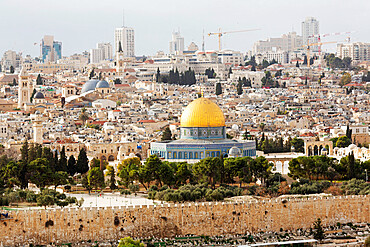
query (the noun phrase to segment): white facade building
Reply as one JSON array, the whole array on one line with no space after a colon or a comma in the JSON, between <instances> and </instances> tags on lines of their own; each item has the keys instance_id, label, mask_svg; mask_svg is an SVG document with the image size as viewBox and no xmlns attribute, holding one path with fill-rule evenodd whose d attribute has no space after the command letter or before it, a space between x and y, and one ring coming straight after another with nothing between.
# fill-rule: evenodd
<instances>
[{"instance_id":1,"label":"white facade building","mask_svg":"<svg viewBox=\"0 0 370 247\"><path fill-rule=\"evenodd\" d=\"M318 35L319 33L319 21L318 21L313 17L306 17L305 21L303 22L302 23L302 31L303 45L307 45L309 41L309 43L317 43L318 41L318 37L310 37L313 35ZM311 49L311 51L316 52L318 52L318 46L312 46Z\"/></svg>"},{"instance_id":2,"label":"white facade building","mask_svg":"<svg viewBox=\"0 0 370 247\"><path fill-rule=\"evenodd\" d=\"M252 54L253 55L261 54L267 52L274 52L279 50L287 52L292 52L297 49L301 48L303 41L302 36L298 36L296 32L290 32L287 34L283 34L281 37L277 38L269 38L266 40L262 40L255 42L253 47Z\"/></svg>"},{"instance_id":3,"label":"white facade building","mask_svg":"<svg viewBox=\"0 0 370 247\"><path fill-rule=\"evenodd\" d=\"M97 48L102 50L103 61L104 60L112 60L113 58L113 51L111 43L98 43L97 46Z\"/></svg>"},{"instance_id":4,"label":"white facade building","mask_svg":"<svg viewBox=\"0 0 370 247\"><path fill-rule=\"evenodd\" d=\"M19 68L22 62L22 56L20 53L18 54L14 51L9 50L5 52L4 53L4 54L1 61L1 70L4 71L10 70L10 68L12 65L14 69Z\"/></svg>"},{"instance_id":5,"label":"white facade building","mask_svg":"<svg viewBox=\"0 0 370 247\"><path fill-rule=\"evenodd\" d=\"M119 28L116 28L115 33L115 52L118 52L119 48L119 43L121 43L121 47L123 52L124 57L134 57L135 55L135 48L134 29L129 27L123 27Z\"/></svg>"},{"instance_id":6,"label":"white facade building","mask_svg":"<svg viewBox=\"0 0 370 247\"><path fill-rule=\"evenodd\" d=\"M93 49L90 50L90 63L91 63L95 64L105 60L111 60L112 58L112 45L109 43L98 43L97 46L97 48Z\"/></svg>"},{"instance_id":7,"label":"white facade building","mask_svg":"<svg viewBox=\"0 0 370 247\"><path fill-rule=\"evenodd\" d=\"M180 32L173 32L172 35L172 39L169 43L169 54L176 54L178 55L183 53L184 49L184 39L185 38L181 37Z\"/></svg>"},{"instance_id":8,"label":"white facade building","mask_svg":"<svg viewBox=\"0 0 370 247\"><path fill-rule=\"evenodd\" d=\"M337 57L341 58L342 59L345 57L349 57L354 61L369 61L370 59L370 43L366 43L356 42L357 43L345 44L338 44L337 47Z\"/></svg>"},{"instance_id":9,"label":"white facade building","mask_svg":"<svg viewBox=\"0 0 370 247\"><path fill-rule=\"evenodd\" d=\"M224 50L219 52L218 53L218 57L220 62L225 64L226 63L235 64L239 65L240 64L244 64L244 55L240 52L238 51Z\"/></svg>"}]
</instances>

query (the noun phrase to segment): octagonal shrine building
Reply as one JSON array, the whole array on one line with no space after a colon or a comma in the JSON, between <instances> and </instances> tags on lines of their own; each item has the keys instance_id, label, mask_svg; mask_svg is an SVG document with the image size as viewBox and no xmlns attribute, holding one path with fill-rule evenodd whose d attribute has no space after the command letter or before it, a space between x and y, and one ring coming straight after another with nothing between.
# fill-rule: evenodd
<instances>
[{"instance_id":1,"label":"octagonal shrine building","mask_svg":"<svg viewBox=\"0 0 370 247\"><path fill-rule=\"evenodd\" d=\"M186 107L181 116L180 131L180 139L171 141L155 142L151 143L150 154L155 154L166 160L174 162L180 162L185 161L189 163L193 163L197 162L201 159L209 157L243 157L247 156L256 157L256 150L255 141L246 140L242 142L231 140L226 138L226 130L225 119L222 111L217 104L207 98L202 97L193 101Z\"/></svg>"}]
</instances>

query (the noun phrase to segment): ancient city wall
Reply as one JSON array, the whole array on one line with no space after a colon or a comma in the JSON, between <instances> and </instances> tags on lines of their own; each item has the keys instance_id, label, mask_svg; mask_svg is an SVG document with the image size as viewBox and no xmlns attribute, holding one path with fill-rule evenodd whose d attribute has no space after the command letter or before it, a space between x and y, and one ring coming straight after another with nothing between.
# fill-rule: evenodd
<instances>
[{"instance_id":1,"label":"ancient city wall","mask_svg":"<svg viewBox=\"0 0 370 247\"><path fill-rule=\"evenodd\" d=\"M158 206L126 207L39 210L31 210L12 212L13 219L0 221L0 246L23 245L27 243L39 244L56 243L71 243L89 240L116 240L124 236L143 237L155 236L160 237L171 237L188 234L203 235L216 235L241 234L267 231L292 230L302 228L310 228L315 220L320 217L325 225L333 225L339 222L344 223L353 222L370 222L370 196L350 196L346 197L317 198L286 200L274 200L255 202L229 203L199 203Z\"/></svg>"}]
</instances>

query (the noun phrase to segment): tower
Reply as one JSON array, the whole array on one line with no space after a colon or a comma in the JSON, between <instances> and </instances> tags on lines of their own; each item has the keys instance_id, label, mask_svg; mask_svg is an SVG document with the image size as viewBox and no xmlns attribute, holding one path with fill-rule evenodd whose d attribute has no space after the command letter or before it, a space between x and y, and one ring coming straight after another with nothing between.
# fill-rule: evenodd
<instances>
[{"instance_id":1,"label":"tower","mask_svg":"<svg viewBox=\"0 0 370 247\"><path fill-rule=\"evenodd\" d=\"M135 46L134 29L129 27L123 27L119 28L115 28L115 51L118 52L119 48L119 44L121 44L121 49L125 57L135 57Z\"/></svg>"},{"instance_id":2,"label":"tower","mask_svg":"<svg viewBox=\"0 0 370 247\"><path fill-rule=\"evenodd\" d=\"M317 43L318 41L318 37L313 37L314 35L318 35L319 33L319 21L318 21L313 17L307 17L303 23L302 21L302 31L303 45L307 45L309 43ZM318 52L318 46L312 46L311 49L311 51L316 52Z\"/></svg>"},{"instance_id":3,"label":"tower","mask_svg":"<svg viewBox=\"0 0 370 247\"><path fill-rule=\"evenodd\" d=\"M37 115L35 120L33 124L33 135L34 143L42 144L43 142L43 127L42 122L38 116L39 115Z\"/></svg>"},{"instance_id":4,"label":"tower","mask_svg":"<svg viewBox=\"0 0 370 247\"><path fill-rule=\"evenodd\" d=\"M118 49L116 53L116 71L118 76L120 76L124 74L124 56L125 58L124 53L122 49L121 43L119 40Z\"/></svg>"},{"instance_id":5,"label":"tower","mask_svg":"<svg viewBox=\"0 0 370 247\"><path fill-rule=\"evenodd\" d=\"M23 67L19 75L19 78L18 83L19 81L18 90L18 108L23 108L25 103L31 103L30 101L31 93L32 95L33 86L32 82L29 78L28 74L24 68Z\"/></svg>"}]
</instances>

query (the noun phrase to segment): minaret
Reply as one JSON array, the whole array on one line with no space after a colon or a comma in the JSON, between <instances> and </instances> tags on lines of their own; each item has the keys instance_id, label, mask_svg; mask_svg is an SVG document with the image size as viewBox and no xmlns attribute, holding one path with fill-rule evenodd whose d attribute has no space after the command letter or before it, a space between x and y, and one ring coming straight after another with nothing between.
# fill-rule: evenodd
<instances>
[{"instance_id":1,"label":"minaret","mask_svg":"<svg viewBox=\"0 0 370 247\"><path fill-rule=\"evenodd\" d=\"M124 74L124 52L123 52L121 43L119 40L119 47L117 52L116 53L116 71L118 76L120 76Z\"/></svg>"},{"instance_id":2,"label":"minaret","mask_svg":"<svg viewBox=\"0 0 370 247\"><path fill-rule=\"evenodd\" d=\"M33 87L32 83L29 78L28 74L24 68L22 68L20 74L19 73L18 86L18 108L24 108L24 104L27 103L31 103L30 100L31 95L32 93Z\"/></svg>"},{"instance_id":3,"label":"minaret","mask_svg":"<svg viewBox=\"0 0 370 247\"><path fill-rule=\"evenodd\" d=\"M43 127L42 122L37 114L34 122L33 125L33 135L34 143L42 144L43 142Z\"/></svg>"}]
</instances>

